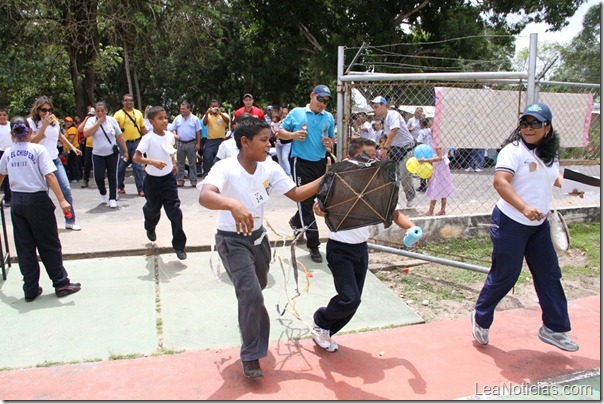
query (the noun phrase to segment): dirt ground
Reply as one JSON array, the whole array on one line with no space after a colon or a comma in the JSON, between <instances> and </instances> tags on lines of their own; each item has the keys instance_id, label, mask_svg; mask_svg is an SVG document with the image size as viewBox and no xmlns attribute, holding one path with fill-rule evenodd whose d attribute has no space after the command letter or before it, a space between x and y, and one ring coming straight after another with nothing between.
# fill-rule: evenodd
<instances>
[{"instance_id":1,"label":"dirt ground","mask_svg":"<svg viewBox=\"0 0 604 404\"><path fill-rule=\"evenodd\" d=\"M455 267L415 260L379 251L370 251L370 270L413 309L427 322L432 322L469 316L486 278L485 274ZM562 282L568 300L600 294L600 268L594 268L586 275L565 274L565 266L585 266L587 261L582 251L571 248L566 254L559 257L563 275ZM497 307L498 311L531 306L539 303L533 286L530 271L525 267L513 291L504 298ZM477 265L489 267L488 263L484 262Z\"/></svg>"}]
</instances>

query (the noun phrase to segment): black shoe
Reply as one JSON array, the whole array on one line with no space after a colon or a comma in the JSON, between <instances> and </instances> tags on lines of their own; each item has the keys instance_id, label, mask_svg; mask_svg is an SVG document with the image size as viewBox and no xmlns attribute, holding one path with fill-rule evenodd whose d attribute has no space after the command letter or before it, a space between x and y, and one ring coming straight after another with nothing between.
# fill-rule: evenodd
<instances>
[{"instance_id":1,"label":"black shoe","mask_svg":"<svg viewBox=\"0 0 604 404\"><path fill-rule=\"evenodd\" d=\"M252 379L259 378L263 378L263 373L259 363L259 360L255 359L257 360L247 361L242 361L243 368L243 372L246 377Z\"/></svg>"},{"instance_id":2,"label":"black shoe","mask_svg":"<svg viewBox=\"0 0 604 404\"><path fill-rule=\"evenodd\" d=\"M323 259L318 247L313 247L315 248L310 248L310 256L312 261L316 263L322 263L323 261Z\"/></svg>"},{"instance_id":3,"label":"black shoe","mask_svg":"<svg viewBox=\"0 0 604 404\"><path fill-rule=\"evenodd\" d=\"M26 295L25 300L26 302L30 302L34 301L37 297L41 295L43 291L42 287L39 287L37 292L36 295L35 295L31 297L27 297Z\"/></svg>"},{"instance_id":4,"label":"black shoe","mask_svg":"<svg viewBox=\"0 0 604 404\"><path fill-rule=\"evenodd\" d=\"M185 260L187 257L187 255L185 251L181 250L175 250L177 258L180 260Z\"/></svg>"},{"instance_id":5,"label":"black shoe","mask_svg":"<svg viewBox=\"0 0 604 404\"><path fill-rule=\"evenodd\" d=\"M149 240L153 242L156 241L156 234L155 230L147 230L146 233Z\"/></svg>"},{"instance_id":6,"label":"black shoe","mask_svg":"<svg viewBox=\"0 0 604 404\"><path fill-rule=\"evenodd\" d=\"M62 297L78 292L81 288L81 284L79 283L69 283L65 285L57 288L55 288L55 293L57 297Z\"/></svg>"},{"instance_id":7,"label":"black shoe","mask_svg":"<svg viewBox=\"0 0 604 404\"><path fill-rule=\"evenodd\" d=\"M427 188L428 187L423 187L421 186L417 188L416 191L419 192L426 192Z\"/></svg>"}]
</instances>

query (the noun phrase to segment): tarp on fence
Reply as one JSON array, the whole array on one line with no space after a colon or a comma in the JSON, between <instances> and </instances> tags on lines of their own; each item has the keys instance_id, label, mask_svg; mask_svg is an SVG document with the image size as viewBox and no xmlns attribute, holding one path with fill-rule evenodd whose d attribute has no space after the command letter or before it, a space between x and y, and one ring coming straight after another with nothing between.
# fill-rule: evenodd
<instances>
[{"instance_id":1,"label":"tarp on fence","mask_svg":"<svg viewBox=\"0 0 604 404\"><path fill-rule=\"evenodd\" d=\"M435 112L432 130L434 139L444 145L454 145L459 148L499 148L517 126L517 120L525 106L525 99L516 91L507 91L487 89L468 89L448 87L435 87ZM539 93L539 101L548 105L552 111L554 129L559 133L561 140L561 147L583 147L587 146L593 101L593 94ZM498 134L492 134L493 130L497 130ZM492 140L497 139L498 144Z\"/></svg>"}]
</instances>

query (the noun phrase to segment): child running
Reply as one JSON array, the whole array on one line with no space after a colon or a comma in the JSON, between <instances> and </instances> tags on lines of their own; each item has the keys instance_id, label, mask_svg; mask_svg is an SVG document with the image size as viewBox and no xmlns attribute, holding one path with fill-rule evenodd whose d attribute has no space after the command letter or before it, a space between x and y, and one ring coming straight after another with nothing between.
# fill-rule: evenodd
<instances>
[{"instance_id":1,"label":"child running","mask_svg":"<svg viewBox=\"0 0 604 404\"><path fill-rule=\"evenodd\" d=\"M145 170L147 174L144 179L143 188L146 202L143 207L144 223L148 239L153 242L156 240L156 227L160 219L162 205L172 225L172 244L178 259L183 260L187 258L185 247L187 239L183 229L183 216L180 207L176 177L178 168L175 160L174 137L173 132L167 131L168 119L164 108L155 105L148 110L147 117L154 130L142 137L132 161L146 165ZM145 152L147 157L142 156Z\"/></svg>"},{"instance_id":2,"label":"child running","mask_svg":"<svg viewBox=\"0 0 604 404\"><path fill-rule=\"evenodd\" d=\"M359 228L334 232L329 230L326 251L328 266L333 275L334 285L338 294L331 299L326 307L321 307L313 315L313 339L316 344L329 352L334 352L338 349L338 345L331 337L345 326L353 317L361 302L361 297L368 267L368 252L367 241L369 237L369 226ZM351 140L348 151L348 159L354 158L364 153L375 159L376 155L376 145L374 141L362 138L356 138ZM410 246L419 240L420 229L408 218L398 210L394 213L393 221L400 227L407 230L407 238L406 243ZM315 202L314 207L316 215L325 216L324 212L319 209L319 205Z\"/></svg>"},{"instance_id":3,"label":"child running","mask_svg":"<svg viewBox=\"0 0 604 404\"><path fill-rule=\"evenodd\" d=\"M39 285L40 271L36 249L53 284L56 296L61 297L78 292L81 288L81 283L71 283L62 261L62 249L58 233L56 218L54 212L55 206L48 195L46 182L55 194L67 219L71 217L71 208L64 196L53 172L57 170L46 148L42 145L30 143L33 132L25 118L16 115L10 123L14 144L6 149L0 160L0 183L9 175L12 194L11 215L15 245L17 253L20 272L23 276L25 300L31 302L41 295L44 289Z\"/></svg>"},{"instance_id":4,"label":"child running","mask_svg":"<svg viewBox=\"0 0 604 404\"><path fill-rule=\"evenodd\" d=\"M249 378L262 378L263 374L258 360L267 356L270 327L270 319L265 305L262 290L266 287L271 256L269 241L262 223L265 207L270 198L271 193L283 194L295 202L300 202L316 194L322 177L302 186L298 187L279 165L270 158L270 126L262 119L250 118L238 123L234 133L236 144L240 151L238 155L217 162L202 183L199 199L200 204L209 209L218 210L216 242L216 248L228 275L234 285L238 303L238 320L242 339L241 356L244 375Z\"/></svg>"}]
</instances>

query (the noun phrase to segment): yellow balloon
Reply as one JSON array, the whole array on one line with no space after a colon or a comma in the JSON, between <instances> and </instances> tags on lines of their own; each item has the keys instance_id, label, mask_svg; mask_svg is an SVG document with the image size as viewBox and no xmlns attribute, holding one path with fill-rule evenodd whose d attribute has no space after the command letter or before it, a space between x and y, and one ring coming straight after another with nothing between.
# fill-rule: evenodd
<instances>
[{"instance_id":1,"label":"yellow balloon","mask_svg":"<svg viewBox=\"0 0 604 404\"><path fill-rule=\"evenodd\" d=\"M420 165L418 160L414 157L412 157L408 159L406 163L406 168L409 172L413 174L417 174L419 166Z\"/></svg>"},{"instance_id":2,"label":"yellow balloon","mask_svg":"<svg viewBox=\"0 0 604 404\"><path fill-rule=\"evenodd\" d=\"M420 178L425 179L427 179L431 177L433 172L433 167L431 163L421 163L418 168L417 170L417 174Z\"/></svg>"}]
</instances>

